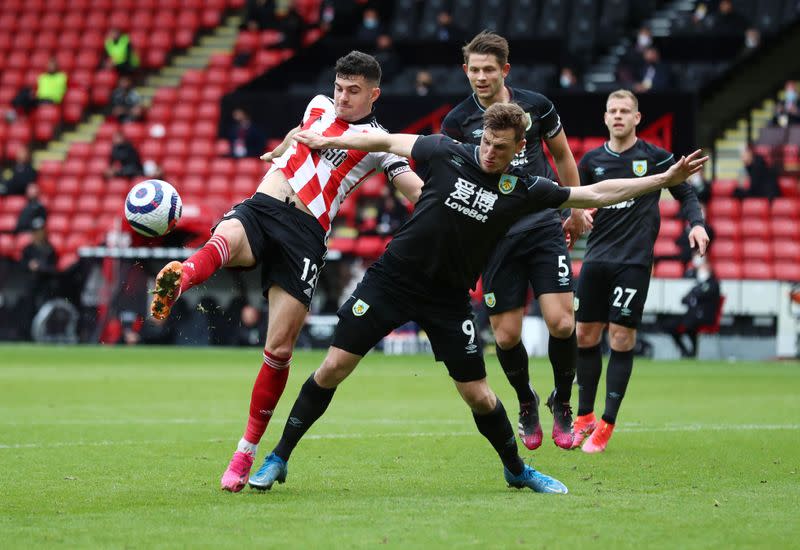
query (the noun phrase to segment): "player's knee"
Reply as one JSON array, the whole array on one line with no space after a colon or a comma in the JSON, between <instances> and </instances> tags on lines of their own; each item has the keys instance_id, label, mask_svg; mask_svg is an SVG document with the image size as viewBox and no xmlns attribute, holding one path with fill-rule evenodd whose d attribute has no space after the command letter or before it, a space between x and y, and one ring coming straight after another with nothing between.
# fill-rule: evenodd
<instances>
[{"instance_id":1,"label":"player's knee","mask_svg":"<svg viewBox=\"0 0 800 550\"><path fill-rule=\"evenodd\" d=\"M287 341L288 342L272 343L268 344L264 349L274 356L278 357L283 358L291 357L293 350L293 346L291 342Z\"/></svg>"},{"instance_id":2,"label":"player's knee","mask_svg":"<svg viewBox=\"0 0 800 550\"><path fill-rule=\"evenodd\" d=\"M480 414L487 414L493 411L496 406L496 396L486 384L476 384L461 393L464 400L473 412Z\"/></svg>"},{"instance_id":3,"label":"player's knee","mask_svg":"<svg viewBox=\"0 0 800 550\"><path fill-rule=\"evenodd\" d=\"M591 327L588 327L581 323L578 323L576 329L576 334L578 346L582 348L589 348L598 345L600 342L602 332L601 330L597 330Z\"/></svg>"},{"instance_id":4,"label":"player's knee","mask_svg":"<svg viewBox=\"0 0 800 550\"><path fill-rule=\"evenodd\" d=\"M554 338L565 339L570 337L575 329L575 324L573 315L565 312L557 316L553 319L548 319L547 324L549 332Z\"/></svg>"},{"instance_id":5,"label":"player's knee","mask_svg":"<svg viewBox=\"0 0 800 550\"><path fill-rule=\"evenodd\" d=\"M493 328L496 342L499 347L504 350L511 349L519 343L521 338L521 326L517 326L511 323L503 323Z\"/></svg>"},{"instance_id":6,"label":"player's knee","mask_svg":"<svg viewBox=\"0 0 800 550\"><path fill-rule=\"evenodd\" d=\"M636 340L636 334L634 330L619 329L615 330L611 330L609 334L610 348L615 351L629 351L634 348Z\"/></svg>"},{"instance_id":7,"label":"player's knee","mask_svg":"<svg viewBox=\"0 0 800 550\"><path fill-rule=\"evenodd\" d=\"M323 361L321 366L317 370L315 374L315 380L320 386L328 388L336 387L349 375L352 370L351 368L335 358L328 355Z\"/></svg>"},{"instance_id":8,"label":"player's knee","mask_svg":"<svg viewBox=\"0 0 800 550\"><path fill-rule=\"evenodd\" d=\"M245 231L243 225L237 219L227 219L220 222L214 230L214 235L218 235L223 237L227 243L230 255L229 265L249 265L253 259L247 240Z\"/></svg>"}]
</instances>

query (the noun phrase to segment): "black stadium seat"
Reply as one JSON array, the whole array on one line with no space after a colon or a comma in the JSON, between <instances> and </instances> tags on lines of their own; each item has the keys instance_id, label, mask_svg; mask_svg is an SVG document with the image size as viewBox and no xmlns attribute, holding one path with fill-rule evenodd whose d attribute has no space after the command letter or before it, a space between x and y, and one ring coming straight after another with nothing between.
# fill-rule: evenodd
<instances>
[{"instance_id":1,"label":"black stadium seat","mask_svg":"<svg viewBox=\"0 0 800 550\"><path fill-rule=\"evenodd\" d=\"M431 40L435 38L437 23L437 17L440 12L445 11L450 11L450 6L448 0L429 0L424 3L424 8L417 27L417 37L421 40Z\"/></svg>"},{"instance_id":2,"label":"black stadium seat","mask_svg":"<svg viewBox=\"0 0 800 550\"><path fill-rule=\"evenodd\" d=\"M537 27L537 32L539 36L547 38L564 36L566 29L566 24L568 13L568 3L557 0L544 0L542 6Z\"/></svg>"},{"instance_id":3,"label":"black stadium seat","mask_svg":"<svg viewBox=\"0 0 800 550\"><path fill-rule=\"evenodd\" d=\"M479 15L479 20L485 29L492 30L500 34L504 35L506 31L505 25L507 20L508 10L508 0L483 0L481 4Z\"/></svg>"},{"instance_id":4,"label":"black stadium seat","mask_svg":"<svg viewBox=\"0 0 800 550\"><path fill-rule=\"evenodd\" d=\"M483 28L480 22L476 22L476 15L477 13L475 0L453 0L451 10L451 14L453 18L453 24L464 31L465 35L465 41L468 40Z\"/></svg>"},{"instance_id":5,"label":"black stadium seat","mask_svg":"<svg viewBox=\"0 0 800 550\"><path fill-rule=\"evenodd\" d=\"M538 12L538 0L517 0L512 3L511 10L506 28L506 34L510 40L531 38Z\"/></svg>"},{"instance_id":6,"label":"black stadium seat","mask_svg":"<svg viewBox=\"0 0 800 550\"><path fill-rule=\"evenodd\" d=\"M782 23L782 9L784 0L760 0L757 5L755 19L755 26L767 33L775 32L779 29Z\"/></svg>"}]
</instances>

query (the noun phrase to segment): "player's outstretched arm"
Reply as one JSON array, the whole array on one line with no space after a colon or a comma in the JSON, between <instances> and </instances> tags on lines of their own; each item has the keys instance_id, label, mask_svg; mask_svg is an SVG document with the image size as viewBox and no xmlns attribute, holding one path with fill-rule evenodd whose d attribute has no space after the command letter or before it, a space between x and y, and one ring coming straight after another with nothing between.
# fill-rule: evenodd
<instances>
[{"instance_id":1,"label":"player's outstretched arm","mask_svg":"<svg viewBox=\"0 0 800 550\"><path fill-rule=\"evenodd\" d=\"M280 157L288 148L295 134L301 130L301 126L299 125L287 133L282 142L272 151L265 153L259 158L267 162L272 162L276 158Z\"/></svg>"},{"instance_id":2,"label":"player's outstretched arm","mask_svg":"<svg viewBox=\"0 0 800 550\"><path fill-rule=\"evenodd\" d=\"M667 171L661 174L636 178L610 179L586 186L570 189L570 198L560 206L581 208L609 206L663 188L678 185L684 181L691 175L701 170L708 157L700 157L701 150L697 150L687 157L683 157Z\"/></svg>"},{"instance_id":3,"label":"player's outstretched arm","mask_svg":"<svg viewBox=\"0 0 800 550\"><path fill-rule=\"evenodd\" d=\"M312 149L350 149L368 152L387 152L409 158L414 144L419 136L415 134L389 134L381 132L367 132L355 134L348 134L334 137L324 136L312 131L306 130L298 132L294 137L295 140L306 145Z\"/></svg>"}]
</instances>

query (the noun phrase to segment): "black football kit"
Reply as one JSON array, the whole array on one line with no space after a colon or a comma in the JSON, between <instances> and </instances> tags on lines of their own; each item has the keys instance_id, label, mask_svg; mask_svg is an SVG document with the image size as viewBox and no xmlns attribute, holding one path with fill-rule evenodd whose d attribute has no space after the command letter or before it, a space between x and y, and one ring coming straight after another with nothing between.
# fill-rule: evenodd
<instances>
[{"instance_id":1,"label":"black football kit","mask_svg":"<svg viewBox=\"0 0 800 550\"><path fill-rule=\"evenodd\" d=\"M594 217L594 227L589 235L581 275L578 282L576 319L582 322L612 322L633 328L640 322L648 290L653 260L653 249L660 227L659 203L661 190L599 209ZM673 154L638 138L632 147L620 153L612 151L607 143L586 153L578 164L582 186L613 178L633 178L666 172L675 161ZM681 202L684 217L694 226L704 224L698 200L691 186L685 182L669 188L670 193Z\"/></svg>"},{"instance_id":2,"label":"black football kit","mask_svg":"<svg viewBox=\"0 0 800 550\"><path fill-rule=\"evenodd\" d=\"M411 154L427 178L411 219L399 229L383 255L367 272L363 280L338 312L340 319L333 341L333 346L363 356L390 331L410 320L417 322L428 335L437 360L444 361L452 377L459 381L479 380L485 376L481 347L470 307L469 289L473 287L491 251L515 221L532 212L561 205L569 198L570 191L547 178L485 173L480 166L477 146L460 143L442 135L418 137Z\"/></svg>"},{"instance_id":3,"label":"black football kit","mask_svg":"<svg viewBox=\"0 0 800 550\"><path fill-rule=\"evenodd\" d=\"M558 211L549 209L528 215L515 223L493 251L482 275L484 299L491 315L525 306L529 283L537 296L548 293L572 292L573 288L571 266ZM542 140L555 137L562 129L560 119L552 102L543 95L527 90L508 87L512 101L524 109L530 119L526 134L526 148L512 160L511 173L518 175L542 176L555 180L555 175L542 150ZM485 110L474 94L457 105L442 122L442 133L462 142L479 144L483 133L483 114Z\"/></svg>"}]
</instances>

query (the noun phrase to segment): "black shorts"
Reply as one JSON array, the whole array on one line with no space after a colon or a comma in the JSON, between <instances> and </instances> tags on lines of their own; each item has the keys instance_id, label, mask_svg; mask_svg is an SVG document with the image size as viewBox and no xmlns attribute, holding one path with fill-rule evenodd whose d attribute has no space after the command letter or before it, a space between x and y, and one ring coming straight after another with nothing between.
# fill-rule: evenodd
<instances>
[{"instance_id":1,"label":"black shorts","mask_svg":"<svg viewBox=\"0 0 800 550\"><path fill-rule=\"evenodd\" d=\"M247 238L256 261L262 267L262 287L265 297L272 284L277 285L309 308L327 250L326 245L326 232L314 217L285 202L262 193L255 193L252 197L234 206L221 220L236 219L243 224Z\"/></svg>"},{"instance_id":2,"label":"black shorts","mask_svg":"<svg viewBox=\"0 0 800 550\"><path fill-rule=\"evenodd\" d=\"M484 379L486 374L482 351L482 343L475 325L468 293L438 292L429 289L416 278L390 269L386 264L384 256L371 267L350 297L337 312L339 319L331 345L362 357L394 329L410 321L416 322L427 334L437 361L444 362L451 377L460 383Z\"/></svg>"},{"instance_id":3,"label":"black shorts","mask_svg":"<svg viewBox=\"0 0 800 550\"><path fill-rule=\"evenodd\" d=\"M563 231L559 224L549 224L516 234L504 237L494 249L482 276L482 285L485 303L491 316L525 306L529 283L537 297L543 294L573 292L571 262Z\"/></svg>"},{"instance_id":4,"label":"black shorts","mask_svg":"<svg viewBox=\"0 0 800 550\"><path fill-rule=\"evenodd\" d=\"M632 328L637 328L641 320L650 282L651 269L645 266L600 262L589 262L583 264L577 286L575 314L577 322L609 322Z\"/></svg>"}]
</instances>

